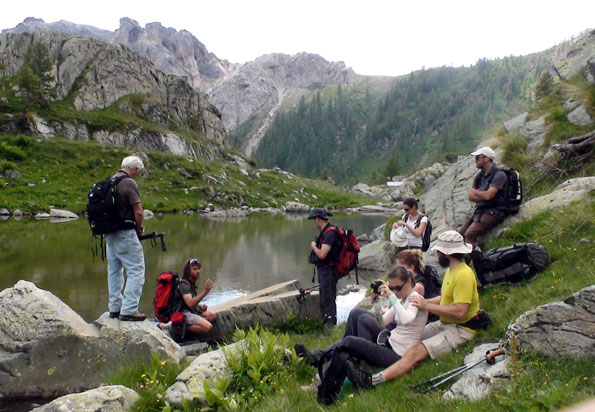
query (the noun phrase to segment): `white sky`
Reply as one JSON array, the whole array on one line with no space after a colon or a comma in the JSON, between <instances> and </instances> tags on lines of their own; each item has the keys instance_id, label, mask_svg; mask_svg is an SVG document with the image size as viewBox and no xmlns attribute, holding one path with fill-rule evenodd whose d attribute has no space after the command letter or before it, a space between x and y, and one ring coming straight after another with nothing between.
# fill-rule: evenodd
<instances>
[{"instance_id":1,"label":"white sky","mask_svg":"<svg viewBox=\"0 0 595 412\"><path fill-rule=\"evenodd\" d=\"M478 59L522 55L542 51L590 28L595 28L595 1L591 0L476 0L428 1L334 0L185 0L117 0L84 1L56 0L22 0L3 2L0 14L0 29L13 27L28 17L36 17L51 22L63 19L79 24L86 24L109 30L119 28L119 17L130 17L143 25L157 21L168 27L190 30L213 54L234 63L244 63L264 54L275 52L292 54L302 51L319 54L329 61L343 61L358 74L377 75L402 75L418 69L449 65L457 66L474 64Z\"/></svg>"}]
</instances>

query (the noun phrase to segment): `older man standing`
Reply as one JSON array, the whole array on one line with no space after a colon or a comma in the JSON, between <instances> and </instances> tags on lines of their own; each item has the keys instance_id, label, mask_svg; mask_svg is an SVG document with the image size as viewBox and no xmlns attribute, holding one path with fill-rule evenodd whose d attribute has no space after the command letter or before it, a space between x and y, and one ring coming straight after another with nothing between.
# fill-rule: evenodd
<instances>
[{"instance_id":1,"label":"older man standing","mask_svg":"<svg viewBox=\"0 0 595 412\"><path fill-rule=\"evenodd\" d=\"M146 316L138 311L139 304L145 279L145 265L143 249L139 237L144 233L143 218L143 211L137 184L134 180L144 168L143 162L136 156L130 156L123 159L120 170L111 178L117 181L115 196L118 215L121 219L120 229L105 235L108 265L109 317L118 318L122 321L140 321L145 320ZM127 279L124 289L124 267L127 273Z\"/></svg>"}]
</instances>

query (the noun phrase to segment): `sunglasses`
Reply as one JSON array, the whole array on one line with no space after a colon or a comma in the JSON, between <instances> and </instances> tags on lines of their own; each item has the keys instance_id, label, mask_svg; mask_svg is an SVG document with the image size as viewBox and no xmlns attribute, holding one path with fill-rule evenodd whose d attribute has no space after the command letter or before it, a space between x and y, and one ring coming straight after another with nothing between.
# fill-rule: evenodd
<instances>
[{"instance_id":1,"label":"sunglasses","mask_svg":"<svg viewBox=\"0 0 595 412\"><path fill-rule=\"evenodd\" d=\"M481 159L485 157L484 155L479 155L475 157L475 159L476 161Z\"/></svg>"},{"instance_id":2,"label":"sunglasses","mask_svg":"<svg viewBox=\"0 0 595 412\"><path fill-rule=\"evenodd\" d=\"M407 212L411 209L409 208L404 208L403 210L406 212Z\"/></svg>"},{"instance_id":3,"label":"sunglasses","mask_svg":"<svg viewBox=\"0 0 595 412\"><path fill-rule=\"evenodd\" d=\"M188 260L189 265L199 264L198 265L200 269L201 265L201 264L198 258L192 258Z\"/></svg>"},{"instance_id":4,"label":"sunglasses","mask_svg":"<svg viewBox=\"0 0 595 412\"><path fill-rule=\"evenodd\" d=\"M406 284L401 284L403 285L397 286L388 285L388 288L392 291L400 292L405 285Z\"/></svg>"}]
</instances>

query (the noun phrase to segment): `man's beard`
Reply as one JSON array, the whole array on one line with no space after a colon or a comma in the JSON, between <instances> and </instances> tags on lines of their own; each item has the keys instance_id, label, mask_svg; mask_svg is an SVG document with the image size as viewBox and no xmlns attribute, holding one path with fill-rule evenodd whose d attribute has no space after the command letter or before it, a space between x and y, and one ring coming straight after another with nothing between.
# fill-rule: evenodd
<instances>
[{"instance_id":1,"label":"man's beard","mask_svg":"<svg viewBox=\"0 0 595 412\"><path fill-rule=\"evenodd\" d=\"M450 261L446 255L440 252L439 254L438 252L438 261L439 265L443 268L448 268L450 265Z\"/></svg>"}]
</instances>

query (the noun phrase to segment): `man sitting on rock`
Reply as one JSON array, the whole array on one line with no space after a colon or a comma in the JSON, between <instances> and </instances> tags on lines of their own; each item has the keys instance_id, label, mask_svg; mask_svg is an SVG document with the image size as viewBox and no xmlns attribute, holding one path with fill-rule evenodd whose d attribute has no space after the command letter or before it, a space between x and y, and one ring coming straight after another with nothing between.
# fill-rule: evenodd
<instances>
[{"instance_id":1,"label":"man sitting on rock","mask_svg":"<svg viewBox=\"0 0 595 412\"><path fill-rule=\"evenodd\" d=\"M471 218L458 230L464 237L466 242L475 245L476 239L481 235L487 232L502 221L505 216L505 212L501 207L508 180L505 172L497 168L494 162L495 156L495 152L489 147L482 147L470 154L475 157L475 165L480 171L475 177L468 198L469 201L476 203L476 207Z\"/></svg>"},{"instance_id":2,"label":"man sitting on rock","mask_svg":"<svg viewBox=\"0 0 595 412\"><path fill-rule=\"evenodd\" d=\"M191 258L185 263L183 271L183 278L179 284L179 291L183 301L181 310L184 315L188 331L198 334L207 334L212 328L216 317L215 313L207 309L207 305L199 303L209 292L213 288L214 284L211 279L207 279L204 289L199 293L197 293L196 281L200 278L201 264L197 258Z\"/></svg>"},{"instance_id":3,"label":"man sitting on rock","mask_svg":"<svg viewBox=\"0 0 595 412\"><path fill-rule=\"evenodd\" d=\"M347 375L356 389L367 389L373 386L399 377L410 371L416 364L430 357L434 359L441 355L449 352L458 346L473 339L477 333L475 329L479 329L476 319L479 313L479 300L475 275L464 261L465 255L471 252L472 246L466 243L461 234L453 230L441 233L436 243L432 248L438 254L438 262L443 268L447 268L444 277L440 296L426 300L421 295L415 294L407 299L420 310L429 312L440 316L440 320L427 324L424 329L421 342L409 348L401 359L382 372L372 375L358 369L356 365L348 360L345 364Z\"/></svg>"}]
</instances>

